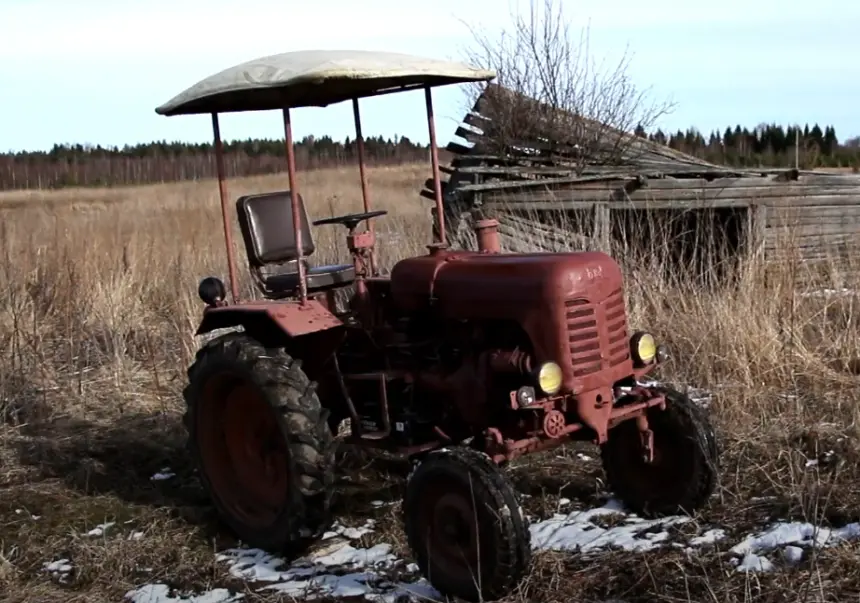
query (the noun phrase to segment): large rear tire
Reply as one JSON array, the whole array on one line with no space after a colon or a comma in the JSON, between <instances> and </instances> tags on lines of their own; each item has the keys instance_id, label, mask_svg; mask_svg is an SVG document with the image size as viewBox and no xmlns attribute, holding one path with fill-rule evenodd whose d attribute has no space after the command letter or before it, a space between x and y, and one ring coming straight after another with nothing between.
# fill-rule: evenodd
<instances>
[{"instance_id":1,"label":"large rear tire","mask_svg":"<svg viewBox=\"0 0 860 603\"><path fill-rule=\"evenodd\" d=\"M639 430L634 420L628 420L610 430L608 441L602 446L601 455L609 488L633 511L644 517L657 517L681 513L692 514L704 505L712 494L717 484L719 453L716 436L706 411L687 396L673 389L661 388L659 392L666 397L666 410L650 409L647 415L649 426L653 433L654 462L645 463Z\"/></svg>"},{"instance_id":2,"label":"large rear tire","mask_svg":"<svg viewBox=\"0 0 860 603\"><path fill-rule=\"evenodd\" d=\"M484 454L464 447L457 447L429 453L410 477L403 506L407 540L421 571L431 584L444 595L457 597L470 601L495 600L506 596L517 587L528 568L531 558L530 531L511 483L498 467Z\"/></svg>"},{"instance_id":3,"label":"large rear tire","mask_svg":"<svg viewBox=\"0 0 860 603\"><path fill-rule=\"evenodd\" d=\"M233 332L213 339L201 348L188 372L189 383L183 392L187 407L184 421L188 434L189 451L198 469L201 480L222 520L244 543L273 552L300 554L331 525L330 511L334 480L334 440L327 422L328 412L322 408L313 384L301 368L301 364L282 349L267 348L246 334Z\"/></svg>"}]
</instances>

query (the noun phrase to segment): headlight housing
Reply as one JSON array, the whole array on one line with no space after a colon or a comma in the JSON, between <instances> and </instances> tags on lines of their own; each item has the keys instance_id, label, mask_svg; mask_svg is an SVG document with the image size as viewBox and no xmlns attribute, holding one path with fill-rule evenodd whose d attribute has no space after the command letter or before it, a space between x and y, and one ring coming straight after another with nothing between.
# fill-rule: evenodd
<instances>
[{"instance_id":1,"label":"headlight housing","mask_svg":"<svg viewBox=\"0 0 860 603\"><path fill-rule=\"evenodd\" d=\"M653 363L657 355L657 347L655 339L650 333L640 331L634 334L631 338L630 345L632 358L636 364L643 366Z\"/></svg>"},{"instance_id":2,"label":"headlight housing","mask_svg":"<svg viewBox=\"0 0 860 603\"><path fill-rule=\"evenodd\" d=\"M548 395L556 394L561 389L563 382L563 377L561 367L557 364L553 362L544 362L538 369L536 373L536 382L541 391Z\"/></svg>"}]
</instances>

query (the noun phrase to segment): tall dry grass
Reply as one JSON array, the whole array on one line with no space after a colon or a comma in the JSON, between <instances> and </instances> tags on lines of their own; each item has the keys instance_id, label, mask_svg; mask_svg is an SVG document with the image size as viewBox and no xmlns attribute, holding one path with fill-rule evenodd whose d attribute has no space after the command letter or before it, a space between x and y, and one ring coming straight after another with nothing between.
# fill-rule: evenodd
<instances>
[{"instance_id":1,"label":"tall dry grass","mask_svg":"<svg viewBox=\"0 0 860 603\"><path fill-rule=\"evenodd\" d=\"M0 395L12 412L27 414L27 399L52 398L51 409L72 401L96 413L105 402L110 408L173 403L197 344L193 332L202 308L195 291L201 276L226 273L217 186L209 181L131 188L12 192L0 195L0 284ZM727 393L719 408L736 420L786 412L806 414L804 408L775 408L771 394L814 385L832 391L857 385L852 366L860 356L858 296L826 293L855 287L859 266L851 257L831 262L813 286L796 286L807 266L795 259L767 269L753 261L741 266L741 277L728 284L717 279L691 281L670 262L670 242L660 234L660 225L650 225L655 235L650 250L615 249L625 269L631 323L651 330L670 345L675 358L668 378ZM378 251L383 269L400 258L423 253L430 237L430 205L416 196L428 168L422 164L369 170L372 204L391 213L374 221L380 237ZM301 173L301 189L313 218L361 209L357 170L333 169ZM343 229L337 226L317 227L315 262L347 260ZM284 175L229 181L229 196L288 188ZM244 269L244 253L235 227L243 296L257 294ZM790 235L783 246L791 250Z\"/></svg>"}]
</instances>

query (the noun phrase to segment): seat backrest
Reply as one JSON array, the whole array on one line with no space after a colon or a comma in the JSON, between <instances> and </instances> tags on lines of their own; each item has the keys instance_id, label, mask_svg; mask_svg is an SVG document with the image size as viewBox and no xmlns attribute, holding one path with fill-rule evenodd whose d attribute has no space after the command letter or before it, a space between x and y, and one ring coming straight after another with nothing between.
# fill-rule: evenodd
<instances>
[{"instance_id":1,"label":"seat backrest","mask_svg":"<svg viewBox=\"0 0 860 603\"><path fill-rule=\"evenodd\" d=\"M260 267L274 263L285 263L297 259L298 253L295 240L292 216L290 190L269 193L241 196L236 203L238 217L249 261L253 265ZM300 194L298 198L302 238L302 256L307 257L314 253L315 247L305 207Z\"/></svg>"}]
</instances>

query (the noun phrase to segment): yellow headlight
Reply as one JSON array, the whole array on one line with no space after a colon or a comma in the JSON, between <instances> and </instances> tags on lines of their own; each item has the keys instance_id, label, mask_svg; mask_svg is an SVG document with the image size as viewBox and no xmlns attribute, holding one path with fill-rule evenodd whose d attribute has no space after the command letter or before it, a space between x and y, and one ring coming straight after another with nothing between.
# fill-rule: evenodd
<instances>
[{"instance_id":1,"label":"yellow headlight","mask_svg":"<svg viewBox=\"0 0 860 603\"><path fill-rule=\"evenodd\" d=\"M559 365L553 362L548 362L541 365L538 371L537 376L538 385L543 392L549 395L553 395L561 389L563 378L561 369Z\"/></svg>"},{"instance_id":2,"label":"yellow headlight","mask_svg":"<svg viewBox=\"0 0 860 603\"><path fill-rule=\"evenodd\" d=\"M643 364L648 364L652 362L656 356L657 348L654 337L648 333L637 333L634 337L633 351L638 361Z\"/></svg>"}]
</instances>

